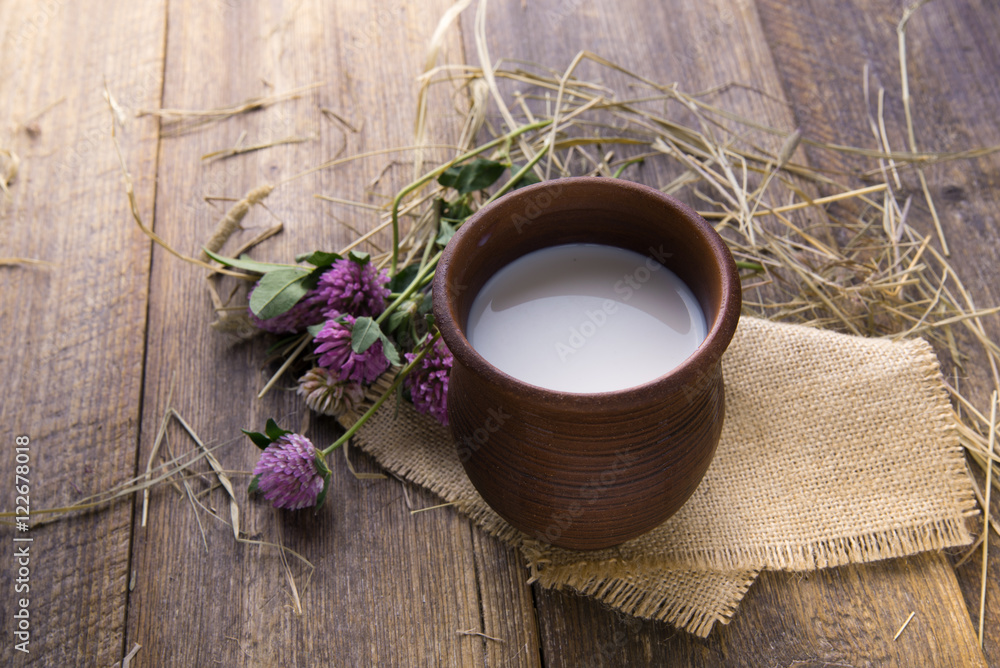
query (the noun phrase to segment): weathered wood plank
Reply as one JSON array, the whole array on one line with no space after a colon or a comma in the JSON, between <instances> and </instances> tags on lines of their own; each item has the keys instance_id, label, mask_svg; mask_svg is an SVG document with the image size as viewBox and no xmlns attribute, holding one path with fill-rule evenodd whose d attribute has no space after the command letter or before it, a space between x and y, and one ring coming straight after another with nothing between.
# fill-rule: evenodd
<instances>
[{"instance_id":1,"label":"weathered wood plank","mask_svg":"<svg viewBox=\"0 0 1000 668\"><path fill-rule=\"evenodd\" d=\"M860 647L839 652L855 665L926 665L929 655L941 659L934 665L976 665L982 661L953 571L942 558L923 558L806 575L767 574L752 590L733 623L703 643L660 624L626 620L578 596L536 591L544 657L548 665L615 665L677 663L687 665L766 665L797 660L824 661L836 654L829 643L837 637L837 624ZM731 88L715 100L717 104L779 128L792 129L798 124L790 106L784 102L787 83L776 68L754 4L727 0L705 3L674 3L671 7L635 0L610 7L596 3L494 3L489 11L491 57L514 56L558 69L567 66L576 52L584 47L657 81L677 81L688 91L705 90L731 81L750 85L759 92ZM892 643L892 636L911 610L914 593L903 590L916 577L924 590L934 590L933 607L924 618L925 641L911 646ZM831 88L841 92L856 81L833 67L828 72L818 69L802 82L829 79ZM666 183L670 175L653 163L629 173L630 177L653 184ZM838 58L836 52L813 56L817 68ZM466 17L466 51L473 54L470 17ZM791 92L809 102L809 89ZM833 133L842 143L853 138ZM817 30L834 19L816 22ZM887 636L880 630L897 624ZM895 44L885 45L891 57ZM785 25L780 30L796 34Z\"/></svg>"},{"instance_id":2,"label":"weathered wood plank","mask_svg":"<svg viewBox=\"0 0 1000 668\"><path fill-rule=\"evenodd\" d=\"M537 663L538 650L531 596L519 561L476 535L469 523L447 509L411 514L408 510L438 503L433 497L395 480L357 481L338 460L329 497L319 515L276 512L261 501L244 505L243 528L256 540L282 541L316 565L313 573L289 556L304 612L299 617L276 550L235 544L228 529L203 513L209 549L206 553L190 503L167 487L153 496L148 528L135 527L136 588L130 600L128 644L142 644L139 665L465 665L500 665L526 643ZM202 194L241 197L254 186L277 182L332 157L412 144L416 89L424 48L449 1L420 4L291 2L265 6L224 3L172 2L170 9L164 106L209 108L321 81L324 85L294 100L162 142L156 217L158 232L190 254L207 237L219 215L201 203ZM269 342L235 343L206 327L211 318L201 273L155 250L141 459L145 463L175 373L173 404L211 443L223 442L271 417L297 428L306 409L293 393L277 389L260 402L253 398L275 367L259 368ZM376 222L371 212L314 200L314 192L381 204L412 177L411 155L403 153L314 174L276 189L265 204L286 224L285 233L254 252L261 259L284 259L313 248L336 249ZM243 130L250 145L265 136L316 135L318 139L203 165L198 156L234 144ZM257 451L242 437L219 451L226 468L249 471ZM243 222L247 229L233 246L274 223L259 207ZM459 129L449 116L429 125L430 140L453 140ZM309 432L318 444L335 438L332 422L315 420ZM216 490L205 499L226 516L225 498ZM444 45L453 60L462 59L455 34ZM191 447L176 432L170 432L175 452ZM392 157L400 161L375 185L370 185ZM242 504L248 476L235 479ZM504 640L500 643L459 631L481 632ZM384 249L388 238L384 233L375 240ZM347 123L321 112L329 108Z\"/></svg>"},{"instance_id":3,"label":"weathered wood plank","mask_svg":"<svg viewBox=\"0 0 1000 668\"><path fill-rule=\"evenodd\" d=\"M131 222L110 134L111 118L103 94L105 81L124 110L158 104L161 87L164 5L156 0L121 6L107 1L82 5L57 1L32 4L0 1L0 41L4 73L0 80L0 148L14 151L22 159L19 177L10 184L10 198L0 192L0 257L36 258L52 264L0 267L0 320L3 324L4 353L0 355L0 374L5 384L0 419L5 428L0 467L4 472L4 510L14 510L14 436L30 437L30 502L34 510L66 504L133 476L143 367L150 243ZM85 658L96 665L109 665L121 655L124 631L132 505L125 501L105 510L15 535L31 538L28 590L14 591L18 565L14 558L13 529L4 532L6 558L0 566L5 595L0 615L4 635L0 656L5 665L71 665ZM131 120L119 132L125 152L140 172L134 187L144 202L150 203L155 186L156 123ZM21 596L29 600L30 655L14 651L15 602Z\"/></svg>"},{"instance_id":4,"label":"weathered wood plank","mask_svg":"<svg viewBox=\"0 0 1000 668\"><path fill-rule=\"evenodd\" d=\"M648 622L607 611L594 602L570 593L541 591L539 607L548 666L680 665L689 666L881 666L983 666L967 613L958 605L942 606L940 601L955 598L954 586L936 573L949 565L941 555L926 554L914 558L800 574L764 573L755 583L733 621L702 641ZM912 612L915 616L897 640L892 640Z\"/></svg>"},{"instance_id":5,"label":"weathered wood plank","mask_svg":"<svg viewBox=\"0 0 1000 668\"><path fill-rule=\"evenodd\" d=\"M531 587L526 584L527 570L522 558L515 550L477 529L473 529L474 546L478 583L482 605L482 628L478 630L490 638L483 638L486 665L542 666L542 661L534 603Z\"/></svg>"},{"instance_id":6,"label":"weathered wood plank","mask_svg":"<svg viewBox=\"0 0 1000 668\"><path fill-rule=\"evenodd\" d=\"M314 562L314 575L290 558L305 614L296 616L277 551L234 544L227 528L202 512L210 552L205 552L191 506L167 487L154 496L149 528L133 527L129 503L32 532L37 568L32 577L33 645L29 662L109 665L137 642L145 645L132 665L311 665L316 663L411 665L639 665L977 665L970 625L946 563L935 556L801 576L768 574L755 586L734 622L702 643L659 624L624 618L578 596L537 590L540 632L519 558L445 509L410 516L400 482L356 480L338 464L329 505L318 517L280 515L260 504L247 506L243 527L259 540L280 540ZM10 201L0 196L0 256L39 257L59 266L0 268L0 318L17 354L0 357L9 397L0 407L9 434L31 435L33 505L55 505L103 488L133 474L141 392L143 465L173 383L173 404L214 444L273 415L294 426L302 415L296 398L277 391L260 405L252 398L268 372L258 370L265 343L233 344L207 329L209 307L198 272L156 250L150 303L148 375L141 384L150 246L129 222L101 95L104 78L126 111L159 105L166 14L163 3L86 10L55 1L28 7L0 2L0 39L7 73L0 81L0 105L14 127L0 127L0 148L14 149L24 161ZM169 106L215 107L321 80L327 85L298 99L163 143L157 160L156 122L133 119L120 131L144 216L164 235L192 253L219 216L201 203L202 194L240 197L253 186L283 178L330 156L410 143L418 57L447 3L325 6L318 2L280 3L260 7L222 1L171 4L166 101ZM756 4L734 2L664 8L636 0L611 9L588 2L493 4L490 25L494 55L526 57L560 69L584 46L661 80L679 79L690 91L730 80L751 82L780 101L732 90L724 101L734 109L830 141L867 142L867 122L858 104L860 66L866 59L887 89L895 80L894 26L902 7L896 3ZM921 148L942 149L1000 142L991 111L1000 97L996 15L977 2L940 2L929 5L911 25L911 67ZM987 194L997 186L996 158L937 169L932 180L960 272L983 303L994 303L997 227ZM287 225L286 234L261 251L278 259L317 243L334 248L354 235L339 222L366 229L375 220L349 208L313 202L312 192L349 196L363 190L386 162L380 158L309 177L275 192L267 203ZM234 144L244 129L249 143L316 133L318 140L201 166L199 155ZM378 204L412 173L406 164L391 169L367 200ZM228 467L249 470L255 455L243 441L218 451ZM1000 614L991 584L986 653L995 661ZM978 563L959 571L967 604L978 609ZM890 141L901 149L901 108L889 100ZM130 531L135 531L132 564L135 581L124 638ZM273 221L259 208L248 217L246 238ZM435 499L409 486L405 490L415 508L434 504ZM201 499L225 516L225 499L217 489ZM431 137L452 138L453 118L431 127ZM319 112L330 107L362 132L356 133ZM918 613L898 642L889 641L910 610ZM328 422L310 430L320 443L335 436ZM660 183L664 173L637 167L637 179ZM0 627L12 629L11 606L0 606ZM983 390L985 377L973 365L971 383ZM175 452L191 446L173 429ZM459 61L461 45L452 39L445 45ZM5 448L0 468L12 470ZM502 642L458 632L481 632Z\"/></svg>"},{"instance_id":7,"label":"weathered wood plank","mask_svg":"<svg viewBox=\"0 0 1000 668\"><path fill-rule=\"evenodd\" d=\"M873 114L876 110L878 87L885 87L885 127L893 150L908 149L905 115L902 104L896 27L906 3L866 0L842 3L787 3L759 0L762 25L799 124L807 134L828 141L876 148L869 126L861 86L863 67L870 68ZM953 0L930 3L918 11L907 25L907 47L914 131L921 151L953 151L1000 144L995 109L1000 102L1000 48L995 37L1000 31L1000 18L994 8L976 0ZM948 163L926 169L928 181L952 255L952 265L980 307L1000 302L996 268L1000 262L1000 223L994 195L1000 183L1000 159L995 155L973 160ZM984 650L993 665L1000 663L1000 595L995 578L1000 551L993 539L987 607ZM902 171L899 197L913 197L909 220L926 234L936 234L919 182L912 171ZM961 387L986 411L993 384L988 367L981 358L974 357L961 375ZM982 563L978 554L956 572L973 621L978 625ZM812 151L813 159L836 169L855 169L857 162L847 157ZM1000 321L994 316L983 321L994 341L1000 338Z\"/></svg>"}]
</instances>

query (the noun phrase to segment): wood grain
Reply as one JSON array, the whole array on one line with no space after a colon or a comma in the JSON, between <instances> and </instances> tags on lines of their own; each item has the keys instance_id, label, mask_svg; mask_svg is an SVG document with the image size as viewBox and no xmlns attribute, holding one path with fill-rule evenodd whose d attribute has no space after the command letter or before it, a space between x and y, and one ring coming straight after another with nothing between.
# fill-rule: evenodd
<instances>
[{"instance_id":1,"label":"wood grain","mask_svg":"<svg viewBox=\"0 0 1000 668\"><path fill-rule=\"evenodd\" d=\"M480 631L489 638L483 638L485 659L485 666L544 666L540 648L532 588L526 584L527 567L521 555L507 545L473 527L475 563L482 604L482 619Z\"/></svg>"},{"instance_id":2,"label":"wood grain","mask_svg":"<svg viewBox=\"0 0 1000 668\"><path fill-rule=\"evenodd\" d=\"M960 605L941 605L955 597L954 587L936 572L950 567L941 555L926 554L914 558L798 574L764 573L754 584L733 621L702 641L658 625L605 610L593 601L569 593L541 591L538 603L548 666L680 665L689 666L810 666L986 666L978 650L969 618ZM911 612L917 613L897 640L892 640ZM606 622L594 625L598 616Z\"/></svg>"},{"instance_id":3,"label":"wood grain","mask_svg":"<svg viewBox=\"0 0 1000 668\"><path fill-rule=\"evenodd\" d=\"M312 562L315 572L289 556L301 600L299 616L276 549L236 544L227 528L203 512L209 550L205 550L191 504L167 487L153 497L148 527L135 526L136 589L130 597L128 646L142 644L136 665L496 665L527 644L538 659L534 616L521 562L475 536L469 522L446 509L410 515L409 509L435 505L435 498L394 480L359 481L338 461L327 503L321 513L278 513L263 502L245 502L246 475L237 479L245 532L259 541L282 542ZM421 54L448 2L428 4L291 2L261 6L172 1L170 9L164 106L208 109L321 81L324 85L293 100L163 141L158 166L157 231L190 254L209 234L219 214L201 203L202 194L241 197L254 186L280 181L332 157L412 144L417 75L422 65ZM201 272L154 251L141 457L145 463L174 376L173 405L212 443L228 442L243 428L261 428L269 415L297 429L307 409L294 394L281 388L258 402L254 397L275 367L260 367L270 341L233 342L206 327L211 317ZM278 188L265 202L274 217L286 222L285 233L254 252L257 258L283 261L301 251L339 248L378 221L374 213L313 199L315 192L380 205L411 177L410 154L376 158L310 175ZM244 130L251 145L264 136L313 135L316 139L205 164L198 156L234 144ZM244 437L224 446L218 455L228 469L251 470L258 453ZM228 249L275 222L259 207L244 220L245 231ZM333 421L314 420L309 435L319 444L334 440ZM456 137L459 129L446 118L427 129L431 141ZM225 498L219 489L205 499L225 516ZM449 58L461 60L455 35L444 46ZM190 448L177 431L170 431L175 452ZM393 157L399 161L374 187L369 185ZM501 638L495 642L463 631ZM346 123L321 112L329 108Z\"/></svg>"},{"instance_id":4,"label":"wood grain","mask_svg":"<svg viewBox=\"0 0 1000 668\"><path fill-rule=\"evenodd\" d=\"M903 560L810 575L808 588L794 575L767 574L754 587L731 626L720 631L703 643L660 624L628 622L580 597L537 591L544 657L550 665L624 665L674 662L685 665L782 665L782 661L828 662L836 655L847 665L980 665L982 659L955 576L947 562L938 558L921 561ZM533 3L525 10L515 4L494 4L489 18L491 54L518 53L519 57L558 68L570 62L577 51L586 48L656 81L678 81L685 91L705 90L735 80L758 90L730 89L713 103L779 128L791 129L799 125L793 114L796 106L786 101L787 81L782 79L754 4L735 0L720 0L708 3L675 3L669 8L642 2L627 2L611 7L588 3ZM904 621L912 606L912 595L897 588L917 562L920 566L920 579L937 593L934 615L928 613L923 632L928 641L910 646L892 643L892 634L871 632ZM654 162L631 173L633 178L655 185L665 183L674 175ZM817 65L845 60L831 53L812 56ZM553 25L573 40L546 39ZM824 139L849 144L853 137L833 133ZM849 80L843 71L834 70L826 76L837 82ZM862 649L850 650L842 638L865 638L852 641ZM780 35L796 35L792 25L780 28ZM469 53L471 24L466 22L465 36ZM810 81L822 80L825 74L812 70ZM951 637L951 642L938 646L936 637ZM925 663L935 652L942 662ZM806 96L810 90L790 92ZM826 23L816 20L817 31Z\"/></svg>"},{"instance_id":5,"label":"wood grain","mask_svg":"<svg viewBox=\"0 0 1000 668\"><path fill-rule=\"evenodd\" d=\"M899 3L868 0L832 5L816 2L794 4L759 0L762 24L799 124L807 135L855 146L876 147L866 119L860 73L866 64L871 72L874 104L879 85L886 89L885 122L891 146L897 151L907 148L906 123L901 101L896 26L902 11ZM1000 48L993 37L1000 31L1000 18L994 8L977 1L952 0L925 5L907 24L907 46L914 129L920 151L953 151L1000 144L1000 133L993 114L985 110L1000 92ZM942 164L927 169L927 176L952 254L954 268L978 305L998 303L997 267L1000 260L1000 227L995 194L1000 183L1000 156ZM985 411L994 385L983 357L974 355L959 374L962 389ZM899 198L914 197L909 221L925 234L934 234L932 220L915 174L903 172ZM971 617L978 625L982 563L978 553L956 572ZM986 629L1000 629L1000 594L994 577L988 587ZM854 169L858 163L843 156L812 150L812 158L836 169ZM984 651L992 664L1000 665L1000 641L995 631L986 633ZM1000 337L1000 318L986 318L983 323L994 340ZM991 574L995 576L1000 555L995 534L991 546ZM953 375L947 353L940 353L948 378ZM841 86L832 82L853 80L853 85ZM974 350L974 344L966 338L967 349Z\"/></svg>"},{"instance_id":6,"label":"wood grain","mask_svg":"<svg viewBox=\"0 0 1000 668\"><path fill-rule=\"evenodd\" d=\"M54 266L0 266L0 315L6 344L0 372L7 385L0 416L6 434L32 437L32 506L57 506L121 481L143 468L168 400L217 451L226 468L248 472L257 454L238 432L273 416L290 428L303 426L304 408L285 383L261 402L253 398L275 367L262 365L268 341L237 342L207 328L212 318L201 272L151 246L130 220L102 93L105 80L128 119L119 132L143 217L184 253L195 253L221 215L203 196L241 197L258 184L278 182L326 159L412 143L417 76L427 42L450 0L323 3L319 0L244 3L231 0L75 4L52 0L29 4L0 0L0 148L13 150L24 160L9 199L0 193L0 257L38 257ZM954 572L941 554L806 574L763 574L731 623L702 642L665 625L623 616L581 596L529 586L522 558L446 508L410 514L438 500L396 480L357 480L337 461L331 495L320 514L284 514L245 498L246 475L234 475L245 533L253 540L280 542L310 560L315 570L289 555L302 615L274 547L234 543L230 528L168 486L157 488L145 528L127 502L32 531L32 654L22 656L0 643L0 658L14 665L111 665L140 643L133 665L411 665L972 666L986 663L973 638L978 614L979 557ZM560 71L584 47L659 81L678 81L689 92L736 80L753 86L713 93L712 102L824 141L873 146L860 93L862 65L888 90L886 118L893 149L905 148L895 38L899 0L652 2L597 3L592 0L492 1L488 40L493 57L524 57ZM910 71L920 149L945 151L1000 142L994 110L1000 101L1000 16L983 0L939 0L924 7L909 25ZM286 232L254 252L261 259L283 259L312 247L337 248L377 222L370 211L314 200L315 192L380 204L413 176L412 154L402 153L311 174L281 187L249 215L231 248L281 219ZM997 304L998 227L995 198L1000 162L995 156L927 171L958 270L980 304ZM133 112L163 106L205 110L314 83L324 84L286 102L186 132ZM461 96L444 87L433 95L429 141L450 141L458 135ZM986 625L986 659L1000 666L1000 606L994 546ZM442 60L475 62L471 10L444 42ZM300 136L311 140L204 163L201 155L235 145L244 131L246 145ZM189 484L218 517L228 517L224 492L195 477ZM626 175L657 186L677 172L651 160ZM914 194L911 222L932 230L913 175L905 173L902 194ZM972 359L964 380L984 406L989 375ZM857 162L811 149L804 154L813 165L851 171ZM320 444L336 437L332 422L314 420L308 432ZM175 424L167 433L175 454L195 447ZM10 633L13 610L9 595L0 606L0 628ZM11 592L14 571L7 559L0 568L3 592ZM1 447L0 471L12 471L13 448ZM618 89L624 78L583 68ZM891 639L911 611L917 613L898 641ZM377 470L363 455L353 454L359 470ZM998 339L1000 320L986 322Z\"/></svg>"},{"instance_id":7,"label":"wood grain","mask_svg":"<svg viewBox=\"0 0 1000 668\"><path fill-rule=\"evenodd\" d=\"M22 160L19 176L10 184L10 199L0 193L0 257L25 257L48 261L49 265L0 267L0 320L3 324L4 353L0 354L0 375L5 383L0 419L4 427L0 464L4 474L4 510L14 509L14 435L31 437L30 487L32 508L57 507L130 478L134 471L143 366L150 244L131 221L111 136L111 116L103 96L105 82L125 111L158 104L161 87L164 3L154 0L119 7L117 3L0 3L0 41L4 74L0 78L0 147L17 152ZM132 505L125 501L109 508L29 531L30 542L30 655L13 650L15 565L10 530L4 532L2 575L4 602L0 609L0 660L6 665L74 665L84 657L95 665L109 665L120 657L123 647ZM123 148L136 172L135 187L148 215L155 186L156 122L130 119L119 131Z\"/></svg>"}]
</instances>

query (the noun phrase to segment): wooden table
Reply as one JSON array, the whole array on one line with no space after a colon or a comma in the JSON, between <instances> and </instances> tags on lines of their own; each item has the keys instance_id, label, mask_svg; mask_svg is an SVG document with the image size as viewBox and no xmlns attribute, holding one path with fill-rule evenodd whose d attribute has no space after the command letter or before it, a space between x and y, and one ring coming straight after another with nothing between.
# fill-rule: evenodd
<instances>
[{"instance_id":1,"label":"wooden table","mask_svg":"<svg viewBox=\"0 0 1000 668\"><path fill-rule=\"evenodd\" d=\"M0 1L0 145L21 157L20 173L0 200L0 257L38 258L52 264L0 266L0 299L4 509L12 509L16 435L29 436L32 507L57 507L142 473L168 402L213 445L228 469L248 471L257 455L238 431L274 416L297 423L302 406L291 391L253 398L273 367L262 367L266 341L237 344L207 327L212 317L202 273L153 246L131 221L103 94L106 84L128 120L118 131L142 217L183 252L194 253L219 216L203 195L237 197L330 157L411 144L417 85L426 45L450 0L357 2L138 0L131 2ZM290 557L303 613L299 616L276 549L236 543L229 529L165 484L152 494L147 526L141 527L138 501L125 500L30 531L30 655L12 650L16 607L13 527L2 530L2 654L11 665L111 665L141 644L131 666L294 665L415 665L940 666L1000 665L1000 595L993 547L983 652L977 644L979 557L956 569L940 554L805 574L767 573L754 585L732 623L702 641L662 624L622 616L578 595L531 586L521 558L448 509L410 515L408 508L435 504L433 496L396 480L356 480L338 457L331 496L323 513L282 514L261 503L244 504L243 527L253 539L282 542L314 563L314 573ZM689 92L737 80L767 94L732 91L724 101L737 111L823 141L873 147L862 95L862 69L887 90L885 115L893 148L906 148L895 31L904 5L884 0L514 1L493 0L488 14L491 54L535 61L561 71L585 47L660 82L678 81ZM908 30L910 84L922 150L953 150L1000 143L1000 15L994 2L937 0L914 16ZM1000 158L992 157L937 166L928 173L956 264L980 305L998 304ZM384 156L313 174L273 193L266 205L286 229L264 249L271 260L318 246L337 249L376 219L311 197L362 193L388 160ZM220 107L318 82L325 84L284 103L172 138L154 116L134 117L136 109ZM476 62L471 8L444 40L441 62ZM199 156L234 144L245 129L248 144L300 134L311 140L208 163ZM408 159L400 156L375 190L388 194L413 175ZM461 119L444 113L430 123L431 138L454 139ZM806 159L832 170L851 170L855 163L805 148ZM972 368L965 386L986 406L987 374ZM245 220L251 235L274 223L260 207ZM314 421L310 432L319 443L336 436L333 424ZM218 489L200 499L226 516L226 498ZM926 207L918 195L912 216L930 230ZM172 449L191 450L179 430L170 430ZM359 470L376 471L373 462L354 454ZM635 178L657 184L655 172L637 172ZM915 617L897 640L892 638L912 611Z\"/></svg>"}]
</instances>

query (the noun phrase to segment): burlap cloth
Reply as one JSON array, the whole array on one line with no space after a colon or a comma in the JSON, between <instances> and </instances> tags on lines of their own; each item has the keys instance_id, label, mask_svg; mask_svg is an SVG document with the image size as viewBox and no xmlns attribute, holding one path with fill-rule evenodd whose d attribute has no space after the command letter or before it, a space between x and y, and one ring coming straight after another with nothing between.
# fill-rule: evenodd
<instances>
[{"instance_id":1,"label":"burlap cloth","mask_svg":"<svg viewBox=\"0 0 1000 668\"><path fill-rule=\"evenodd\" d=\"M744 317L723 360L726 395L726 419L715 458L698 489L678 513L649 533L617 547L593 552L570 551L541 544L510 526L486 505L464 474L448 430L403 402L387 402L358 433L355 442L388 470L434 492L489 532L522 551L534 580L548 587L571 587L627 613L666 621L699 636L707 636L716 622L728 622L760 569L806 570L903 556L972 542L964 519L976 513L974 496L935 355L927 342L861 338ZM340 420L351 425L355 416L343 416Z\"/></svg>"}]
</instances>

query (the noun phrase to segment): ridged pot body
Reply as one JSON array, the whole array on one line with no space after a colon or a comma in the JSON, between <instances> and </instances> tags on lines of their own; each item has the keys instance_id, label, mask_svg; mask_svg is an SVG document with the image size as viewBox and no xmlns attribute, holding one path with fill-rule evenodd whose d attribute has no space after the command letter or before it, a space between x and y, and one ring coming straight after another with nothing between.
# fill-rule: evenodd
<instances>
[{"instance_id":1,"label":"ridged pot body","mask_svg":"<svg viewBox=\"0 0 1000 668\"><path fill-rule=\"evenodd\" d=\"M714 230L689 207L653 189L622 180L583 177L551 181L514 191L476 213L453 237L439 263L433 286L435 319L454 358L448 392L448 413L459 456L470 479L485 501L512 525L542 542L575 549L598 549L618 544L652 529L678 510L694 491L709 466L721 433L725 405L720 359L735 330L741 306L739 277L732 257ZM688 359L672 371L648 383L621 391L585 394L554 391L526 383L497 370L472 348L464 333L473 300L487 280L510 262L534 250L567 243L595 243L621 247L660 260L689 286L703 309L709 336Z\"/></svg>"}]
</instances>

